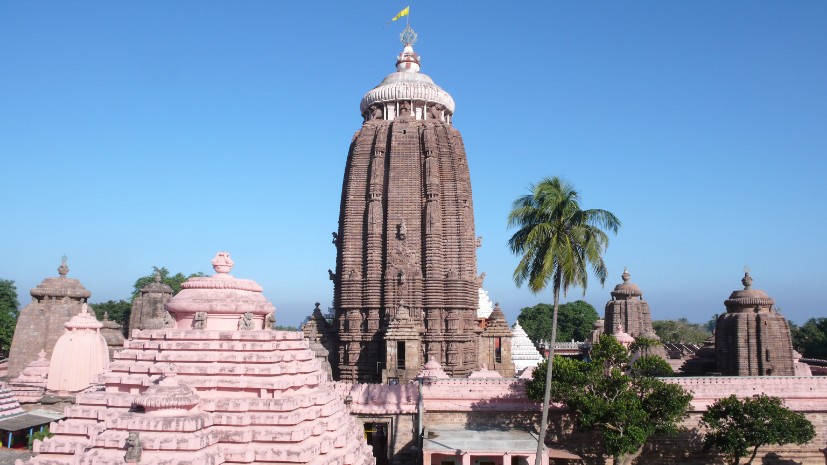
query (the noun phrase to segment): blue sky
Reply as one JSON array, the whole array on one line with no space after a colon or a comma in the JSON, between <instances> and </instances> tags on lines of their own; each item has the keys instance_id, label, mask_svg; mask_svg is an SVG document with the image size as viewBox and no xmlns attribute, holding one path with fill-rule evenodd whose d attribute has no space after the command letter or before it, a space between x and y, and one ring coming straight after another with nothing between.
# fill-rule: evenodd
<instances>
[{"instance_id":1,"label":"blue sky","mask_svg":"<svg viewBox=\"0 0 827 465\"><path fill-rule=\"evenodd\" d=\"M210 271L209 261L217 250L228 250L236 261L235 275L260 282L283 324L298 324L318 300L329 304L333 291L326 270L336 265L330 232L337 228L339 200L348 144L361 123L358 107L361 96L392 71L403 24L383 25L407 3L395 1L337 2L17 2L0 2L0 147L5 211L0 229L0 278L15 280L24 304L30 289L55 272L65 252L72 272L93 293L92 302L129 297L134 281L156 265L183 272ZM822 294L825 273L827 110L827 3L820 1L776 2L455 2L417 1L411 5L411 25L418 33L423 70L457 102L454 124L463 134L471 172L477 231L485 240L478 252L479 272L486 271L485 287L512 323L521 307L551 299L516 287L510 277L518 260L507 251L506 217L512 201L544 176L564 176L582 192L583 207L609 209L624 222L605 255L611 275L604 288L592 278L585 298L601 311L625 265L642 289L656 319L685 317L700 322L723 310L723 301L739 284L744 264L750 265L756 287L767 291L795 323L826 314ZM583 297L576 288L567 300Z\"/></svg>"}]
</instances>

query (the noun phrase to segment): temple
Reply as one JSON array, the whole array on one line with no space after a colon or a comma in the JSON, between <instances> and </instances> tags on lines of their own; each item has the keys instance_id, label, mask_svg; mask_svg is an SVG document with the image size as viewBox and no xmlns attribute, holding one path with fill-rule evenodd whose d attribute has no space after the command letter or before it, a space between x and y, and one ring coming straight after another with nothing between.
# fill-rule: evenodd
<instances>
[{"instance_id":1,"label":"temple","mask_svg":"<svg viewBox=\"0 0 827 465\"><path fill-rule=\"evenodd\" d=\"M30 363L38 359L38 353L43 350L47 359L51 357L53 349L58 339L64 332L64 325L74 316L81 312L83 304L87 303L91 293L76 279L68 278L69 269L65 255L58 269L59 277L45 279L35 288L31 290L32 302L20 311L10 350L8 376L13 379Z\"/></svg>"},{"instance_id":2,"label":"temple","mask_svg":"<svg viewBox=\"0 0 827 465\"><path fill-rule=\"evenodd\" d=\"M130 315L129 328L130 332L136 329L140 330L147 329L158 329L170 326L171 322L165 311L164 306L172 297L173 291L171 287L162 281L160 273L156 272L154 281L144 286L138 291L138 295L134 298Z\"/></svg>"},{"instance_id":3,"label":"temple","mask_svg":"<svg viewBox=\"0 0 827 465\"><path fill-rule=\"evenodd\" d=\"M483 278L476 271L476 249L480 242L474 235L474 216L469 172L461 135L451 124L455 106L451 96L420 71L420 58L413 50L416 34L408 26L401 36L404 47L396 62L396 70L363 97L360 108L364 120L362 128L355 134L347 159L340 206L339 231L333 235L337 251L336 271L328 271L334 284L334 310L335 351L331 356L334 376L341 380L379 382L392 378L406 381L419 371L426 358L434 357L451 376L465 376L478 367L478 337L482 330L477 322L478 292ZM390 345L385 333L392 324L407 329Z\"/></svg>"},{"instance_id":4,"label":"temple","mask_svg":"<svg viewBox=\"0 0 827 465\"><path fill-rule=\"evenodd\" d=\"M789 326L785 318L773 308L775 302L763 291L751 288L753 280L746 269L742 283L745 289L734 291L725 302L726 312L718 317L715 336L715 359L717 370L721 375L748 376L791 376L795 375L793 351Z\"/></svg>"},{"instance_id":5,"label":"temple","mask_svg":"<svg viewBox=\"0 0 827 465\"><path fill-rule=\"evenodd\" d=\"M135 331L107 371L100 376L101 388L88 390L77 395L76 405L67 408L67 420L50 425L55 437L34 443L37 455L26 463L34 465L142 463L156 465L172 463L324 464L365 465L375 462L363 437L362 427L353 420L340 396L336 393L301 333L276 331L262 324L275 311L254 281L234 278L229 272L233 265L228 253L219 253L213 261L215 276L192 278L183 284L183 290L165 306L175 319L175 328Z\"/></svg>"}]
</instances>

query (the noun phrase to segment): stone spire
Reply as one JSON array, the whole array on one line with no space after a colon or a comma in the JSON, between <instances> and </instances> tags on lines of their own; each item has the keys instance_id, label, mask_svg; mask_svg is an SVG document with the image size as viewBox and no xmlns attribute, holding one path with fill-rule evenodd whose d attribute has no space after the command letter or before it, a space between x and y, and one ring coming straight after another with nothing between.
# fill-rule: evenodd
<instances>
[{"instance_id":1,"label":"stone spire","mask_svg":"<svg viewBox=\"0 0 827 465\"><path fill-rule=\"evenodd\" d=\"M404 36L402 53L396 59L397 69L364 96L359 109L365 120L350 146L343 183L338 231L334 236L337 249L336 270L329 273L334 285L334 326L337 336L335 353L331 357L335 378L352 381L379 381L376 364L389 363L384 330L388 327L402 301L420 335L420 346L428 356L432 355L451 376L464 377L477 366L479 327L477 321L479 278L476 272L476 245L470 177L461 136L450 124L455 105L451 96L420 71L421 59L413 50L412 30ZM406 373L418 373L425 356L410 358L406 352Z\"/></svg>"},{"instance_id":2,"label":"stone spire","mask_svg":"<svg viewBox=\"0 0 827 465\"><path fill-rule=\"evenodd\" d=\"M622 283L617 285L611 293L612 299L605 306L605 327L614 330L618 324L623 325L628 334L636 338L646 333L645 337L659 340L653 329L651 315L648 303L644 300L642 291L636 284L631 282L629 271L625 268L622 277Z\"/></svg>"},{"instance_id":3,"label":"stone spire","mask_svg":"<svg viewBox=\"0 0 827 465\"><path fill-rule=\"evenodd\" d=\"M715 337L715 356L717 371L723 375L746 376L794 376L793 352L789 327L785 318L773 309L774 300L761 290L752 289L753 279L745 266L745 274L741 281L745 289L734 291L724 303L727 311L717 319Z\"/></svg>"},{"instance_id":4,"label":"stone spire","mask_svg":"<svg viewBox=\"0 0 827 465\"><path fill-rule=\"evenodd\" d=\"M485 328L480 336L478 360L505 377L513 377L515 372L515 367L512 358L512 332L506 321L499 303L495 303L494 308L489 316L485 321Z\"/></svg>"},{"instance_id":5,"label":"stone spire","mask_svg":"<svg viewBox=\"0 0 827 465\"><path fill-rule=\"evenodd\" d=\"M87 302L91 294L77 279L67 277L69 270L65 254L58 269L59 277L46 278L38 286L31 290L32 302L22 309L18 318L10 351L8 373L10 378L16 377L29 363L37 359L37 355L41 350L45 352L46 358L50 358L55 344L64 331L64 324L81 312L82 305Z\"/></svg>"},{"instance_id":6,"label":"stone spire","mask_svg":"<svg viewBox=\"0 0 827 465\"><path fill-rule=\"evenodd\" d=\"M73 317L64 325L66 330L56 343L53 355L50 361L47 388L51 391L64 393L80 391L90 386L94 381L97 375L109 367L109 352L107 344L100 331L103 326L94 316L88 312L88 306L84 302L81 313Z\"/></svg>"},{"instance_id":7,"label":"stone spire","mask_svg":"<svg viewBox=\"0 0 827 465\"><path fill-rule=\"evenodd\" d=\"M320 307L320 303L316 302L315 307L308 321L303 324L301 328L305 338L309 341L310 347L322 365L324 370L330 379L332 379L332 370L329 361L329 356L335 345L335 334L332 327L327 320L322 314Z\"/></svg>"},{"instance_id":8,"label":"stone spire","mask_svg":"<svg viewBox=\"0 0 827 465\"><path fill-rule=\"evenodd\" d=\"M135 330L152 329L159 329L166 326L164 304L172 298L173 294L173 289L167 284L162 281L160 272L156 271L154 281L141 288L138 295L133 301L129 324L129 333Z\"/></svg>"}]
</instances>

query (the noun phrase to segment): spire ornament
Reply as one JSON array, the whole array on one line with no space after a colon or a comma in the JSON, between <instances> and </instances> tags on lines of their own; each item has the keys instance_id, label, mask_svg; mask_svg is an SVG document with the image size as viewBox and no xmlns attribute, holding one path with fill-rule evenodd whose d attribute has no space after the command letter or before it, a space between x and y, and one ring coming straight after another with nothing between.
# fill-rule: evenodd
<instances>
[{"instance_id":1,"label":"spire ornament","mask_svg":"<svg viewBox=\"0 0 827 465\"><path fill-rule=\"evenodd\" d=\"M400 35L400 40L403 45L412 45L416 43L418 35L408 24L405 28Z\"/></svg>"},{"instance_id":2,"label":"spire ornament","mask_svg":"<svg viewBox=\"0 0 827 465\"><path fill-rule=\"evenodd\" d=\"M69 268L67 264L67 256L64 254L61 259L62 260L61 264L58 269L58 272L61 278L65 278L69 271Z\"/></svg>"},{"instance_id":3,"label":"spire ornament","mask_svg":"<svg viewBox=\"0 0 827 465\"><path fill-rule=\"evenodd\" d=\"M750 290L752 285L753 279L750 275L750 270L748 266L744 266L744 272L745 274L741 281L743 286L744 286L744 290Z\"/></svg>"}]
</instances>

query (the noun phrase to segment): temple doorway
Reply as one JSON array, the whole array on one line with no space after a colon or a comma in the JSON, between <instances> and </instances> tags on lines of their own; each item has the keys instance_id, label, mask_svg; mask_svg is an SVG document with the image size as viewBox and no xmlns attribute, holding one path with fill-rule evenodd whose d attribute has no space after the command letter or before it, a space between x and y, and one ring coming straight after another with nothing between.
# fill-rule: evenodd
<instances>
[{"instance_id":1,"label":"temple doorway","mask_svg":"<svg viewBox=\"0 0 827 465\"><path fill-rule=\"evenodd\" d=\"M368 444L372 447L373 455L376 460L376 465L388 465L388 423L382 422L364 423L365 438Z\"/></svg>"}]
</instances>

